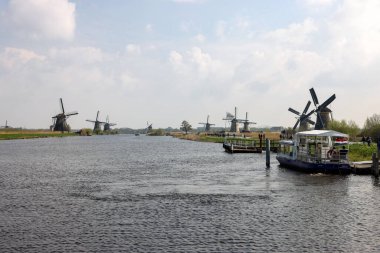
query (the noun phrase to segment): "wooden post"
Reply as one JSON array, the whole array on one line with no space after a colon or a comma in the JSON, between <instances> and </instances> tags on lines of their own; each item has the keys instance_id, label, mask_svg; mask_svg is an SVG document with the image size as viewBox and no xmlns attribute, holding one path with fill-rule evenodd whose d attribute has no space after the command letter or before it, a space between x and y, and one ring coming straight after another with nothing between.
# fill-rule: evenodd
<instances>
[{"instance_id":1,"label":"wooden post","mask_svg":"<svg viewBox=\"0 0 380 253\"><path fill-rule=\"evenodd\" d=\"M373 174L375 177L379 177L379 158L378 158L376 153L373 153L372 156L372 166Z\"/></svg>"},{"instance_id":2,"label":"wooden post","mask_svg":"<svg viewBox=\"0 0 380 253\"><path fill-rule=\"evenodd\" d=\"M270 166L270 141L267 137L266 142L266 165L268 169Z\"/></svg>"}]
</instances>

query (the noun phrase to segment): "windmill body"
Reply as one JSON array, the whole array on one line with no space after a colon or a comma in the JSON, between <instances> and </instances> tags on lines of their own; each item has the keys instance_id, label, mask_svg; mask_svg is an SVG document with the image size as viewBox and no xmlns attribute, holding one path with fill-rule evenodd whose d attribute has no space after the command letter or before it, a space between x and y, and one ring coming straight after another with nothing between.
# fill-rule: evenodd
<instances>
[{"instance_id":1,"label":"windmill body","mask_svg":"<svg viewBox=\"0 0 380 253\"><path fill-rule=\"evenodd\" d=\"M211 126L216 124L209 123L209 116L208 114L206 123L198 123L205 126L205 132L209 132L211 130Z\"/></svg>"},{"instance_id":2,"label":"windmill body","mask_svg":"<svg viewBox=\"0 0 380 253\"><path fill-rule=\"evenodd\" d=\"M103 122L98 120L99 116L99 111L97 111L97 113L96 120L86 120L86 121L94 123L94 127L93 130L94 132L98 132L101 131L101 126L107 123L105 122Z\"/></svg>"},{"instance_id":3,"label":"windmill body","mask_svg":"<svg viewBox=\"0 0 380 253\"><path fill-rule=\"evenodd\" d=\"M243 132L250 132L249 126L252 124L256 124L256 122L250 122L248 119L248 112L246 112L246 118L243 120L239 120L242 124L243 122Z\"/></svg>"},{"instance_id":4,"label":"windmill body","mask_svg":"<svg viewBox=\"0 0 380 253\"><path fill-rule=\"evenodd\" d=\"M6 128L4 129L12 128L8 125L7 121L7 119L5 125L6 126L1 126L1 128Z\"/></svg>"},{"instance_id":5,"label":"windmill body","mask_svg":"<svg viewBox=\"0 0 380 253\"><path fill-rule=\"evenodd\" d=\"M222 119L225 120L230 121L231 123L230 132L240 133L239 132L239 123L240 123L238 119L237 118L237 109L235 106L235 115L231 115L233 114L227 112L226 118Z\"/></svg>"},{"instance_id":6,"label":"windmill body","mask_svg":"<svg viewBox=\"0 0 380 253\"><path fill-rule=\"evenodd\" d=\"M60 98L60 103L62 112L52 117L54 121L53 128L54 131L58 131L65 132L65 131L69 132L71 130L69 125L67 123L67 118L73 115L77 115L78 113L79 112L75 112L65 113L63 102L62 98Z\"/></svg>"},{"instance_id":7,"label":"windmill body","mask_svg":"<svg viewBox=\"0 0 380 253\"><path fill-rule=\"evenodd\" d=\"M104 131L109 131L111 130L111 126L115 126L117 124L115 123L110 123L109 121L109 117L107 114L106 122L104 124Z\"/></svg>"}]
</instances>

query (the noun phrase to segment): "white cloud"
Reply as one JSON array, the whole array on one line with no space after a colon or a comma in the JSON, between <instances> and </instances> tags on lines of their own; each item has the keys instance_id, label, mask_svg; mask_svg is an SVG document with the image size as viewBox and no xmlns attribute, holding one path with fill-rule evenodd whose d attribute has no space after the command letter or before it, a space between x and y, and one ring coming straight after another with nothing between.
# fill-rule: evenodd
<instances>
[{"instance_id":1,"label":"white cloud","mask_svg":"<svg viewBox=\"0 0 380 253\"><path fill-rule=\"evenodd\" d=\"M204 35L202 34L197 34L194 38L197 42L201 43L205 42L206 39Z\"/></svg>"},{"instance_id":2,"label":"white cloud","mask_svg":"<svg viewBox=\"0 0 380 253\"><path fill-rule=\"evenodd\" d=\"M6 47L0 55L0 66L2 66L7 69L11 70L21 65L26 64L29 62L34 61L41 61L45 60L45 57L34 52L26 49L16 48Z\"/></svg>"},{"instance_id":3,"label":"white cloud","mask_svg":"<svg viewBox=\"0 0 380 253\"><path fill-rule=\"evenodd\" d=\"M308 18L301 23L296 23L290 24L287 28L279 29L272 31L263 36L270 40L281 43L287 43L299 46L304 44L310 42L310 35L318 31L318 27L312 19Z\"/></svg>"},{"instance_id":4,"label":"white cloud","mask_svg":"<svg viewBox=\"0 0 380 253\"><path fill-rule=\"evenodd\" d=\"M129 44L126 46L126 50L128 54L134 54L139 55L141 52L141 47L139 45L133 44Z\"/></svg>"},{"instance_id":5,"label":"white cloud","mask_svg":"<svg viewBox=\"0 0 380 253\"><path fill-rule=\"evenodd\" d=\"M53 48L49 50L49 59L54 61L57 63L61 63L68 64L66 63L75 64L90 64L100 62L104 59L104 55L102 51L98 48L90 47L72 47L68 48L60 49Z\"/></svg>"},{"instance_id":6,"label":"white cloud","mask_svg":"<svg viewBox=\"0 0 380 253\"><path fill-rule=\"evenodd\" d=\"M148 32L152 32L153 30L153 25L151 24L147 24L145 27L145 31Z\"/></svg>"},{"instance_id":7,"label":"white cloud","mask_svg":"<svg viewBox=\"0 0 380 253\"><path fill-rule=\"evenodd\" d=\"M13 31L22 36L34 39L55 39L72 40L74 36L75 26L75 4L71 3L67 0L10 0L8 9L6 15L9 19L8 21L11 26Z\"/></svg>"}]
</instances>

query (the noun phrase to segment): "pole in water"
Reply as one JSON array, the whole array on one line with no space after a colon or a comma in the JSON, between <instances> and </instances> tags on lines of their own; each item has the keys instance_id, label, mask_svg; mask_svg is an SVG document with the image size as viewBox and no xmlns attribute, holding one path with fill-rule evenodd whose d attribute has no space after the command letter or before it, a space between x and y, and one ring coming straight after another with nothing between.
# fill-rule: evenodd
<instances>
[{"instance_id":1,"label":"pole in water","mask_svg":"<svg viewBox=\"0 0 380 253\"><path fill-rule=\"evenodd\" d=\"M266 140L266 165L268 169L270 166L270 141L267 137Z\"/></svg>"},{"instance_id":2,"label":"pole in water","mask_svg":"<svg viewBox=\"0 0 380 253\"><path fill-rule=\"evenodd\" d=\"M375 177L379 177L379 158L376 153L373 153L372 158L372 166L373 174Z\"/></svg>"}]
</instances>

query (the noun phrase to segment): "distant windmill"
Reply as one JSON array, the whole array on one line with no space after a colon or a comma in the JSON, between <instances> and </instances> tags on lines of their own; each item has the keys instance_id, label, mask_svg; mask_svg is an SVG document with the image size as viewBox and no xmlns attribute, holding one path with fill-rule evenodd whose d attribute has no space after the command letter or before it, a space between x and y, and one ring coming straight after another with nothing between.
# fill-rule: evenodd
<instances>
[{"instance_id":1,"label":"distant windmill","mask_svg":"<svg viewBox=\"0 0 380 253\"><path fill-rule=\"evenodd\" d=\"M99 116L99 111L97 111L97 114L95 122L94 120L86 120L86 121L94 123L94 127L93 131L96 132L102 131L101 130L101 125L106 124L106 122L102 122L98 120Z\"/></svg>"},{"instance_id":2,"label":"distant windmill","mask_svg":"<svg viewBox=\"0 0 380 253\"><path fill-rule=\"evenodd\" d=\"M7 119L5 125L6 126L1 126L1 128L6 128L4 129L10 128L12 127L8 126L7 121Z\"/></svg>"},{"instance_id":3,"label":"distant windmill","mask_svg":"<svg viewBox=\"0 0 380 253\"><path fill-rule=\"evenodd\" d=\"M70 130L70 126L67 124L66 119L70 116L79 114L78 113L77 111L73 112L65 113L62 98L60 98L60 103L62 112L52 117L53 121L53 130L55 131L59 131L63 132L65 131L69 132Z\"/></svg>"},{"instance_id":4,"label":"distant windmill","mask_svg":"<svg viewBox=\"0 0 380 253\"><path fill-rule=\"evenodd\" d=\"M152 129L152 122L150 125L149 122L147 122L146 134L148 134L151 130L152 132L153 127Z\"/></svg>"},{"instance_id":5,"label":"distant windmill","mask_svg":"<svg viewBox=\"0 0 380 253\"><path fill-rule=\"evenodd\" d=\"M109 117L107 114L106 121L104 124L104 131L108 131L111 130L111 126L115 126L117 124L115 123L109 123Z\"/></svg>"},{"instance_id":6,"label":"distant windmill","mask_svg":"<svg viewBox=\"0 0 380 253\"><path fill-rule=\"evenodd\" d=\"M335 94L329 97L326 101L321 104L319 104L317 96L313 88L309 90L316 108L315 111L317 115L317 121L316 119L315 129L318 130L325 129L328 125L331 120L331 115L332 111L328 108L327 107L330 103L334 101L336 97Z\"/></svg>"},{"instance_id":7,"label":"distant windmill","mask_svg":"<svg viewBox=\"0 0 380 253\"><path fill-rule=\"evenodd\" d=\"M295 131L299 123L300 127L299 125L299 131L305 131L309 129L309 124L314 125L316 123L308 118L316 111L314 110L313 110L308 113L307 112L310 106L311 102L309 101L308 101L302 113L302 114L296 110L293 109L289 107L288 111L289 111L297 115L297 120L293 128Z\"/></svg>"},{"instance_id":8,"label":"distant windmill","mask_svg":"<svg viewBox=\"0 0 380 253\"><path fill-rule=\"evenodd\" d=\"M231 125L230 132L234 132L238 133L239 131L239 120L237 118L237 107L235 107L235 115L230 114L232 113L227 112L226 116L227 117L222 120L230 121L231 123Z\"/></svg>"},{"instance_id":9,"label":"distant windmill","mask_svg":"<svg viewBox=\"0 0 380 253\"><path fill-rule=\"evenodd\" d=\"M239 122L243 123L244 127L243 128L243 132L250 132L249 125L252 124L256 124L256 122L250 122L248 119L248 112L246 112L246 118L242 120L239 120Z\"/></svg>"},{"instance_id":10,"label":"distant windmill","mask_svg":"<svg viewBox=\"0 0 380 253\"><path fill-rule=\"evenodd\" d=\"M209 115L207 115L207 119L206 123L198 123L205 126L205 132L209 132L211 128L212 125L216 125L215 124L209 123Z\"/></svg>"}]
</instances>

